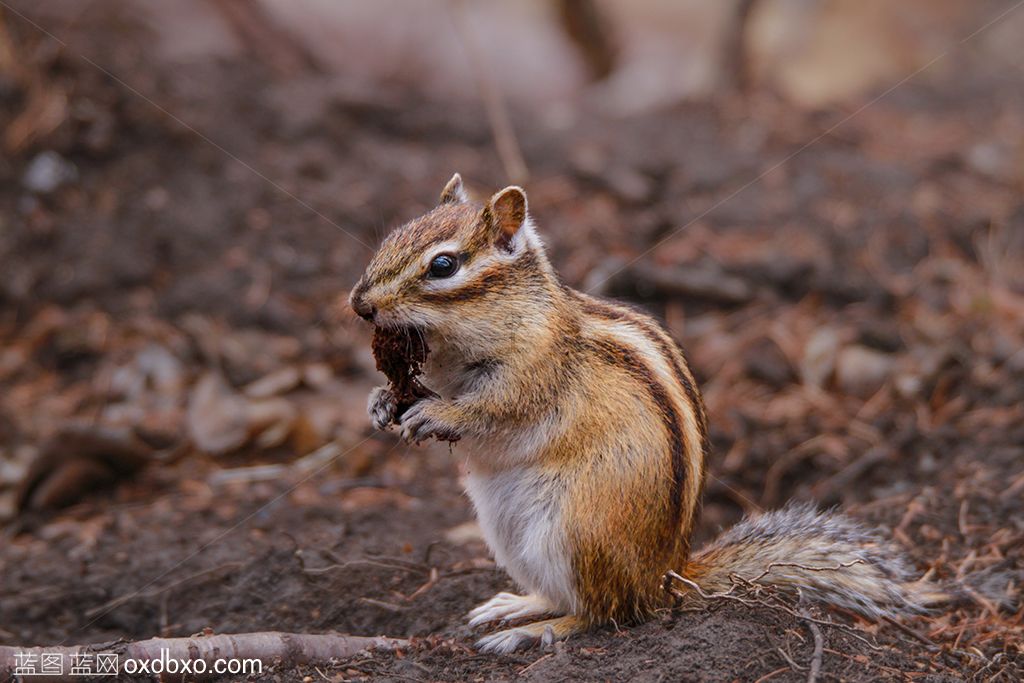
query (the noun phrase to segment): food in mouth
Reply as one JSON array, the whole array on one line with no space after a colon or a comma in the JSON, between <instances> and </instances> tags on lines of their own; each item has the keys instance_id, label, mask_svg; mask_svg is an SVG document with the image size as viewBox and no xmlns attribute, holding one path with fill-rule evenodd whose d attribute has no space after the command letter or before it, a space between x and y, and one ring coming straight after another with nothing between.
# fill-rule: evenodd
<instances>
[{"instance_id":1,"label":"food in mouth","mask_svg":"<svg viewBox=\"0 0 1024 683\"><path fill-rule=\"evenodd\" d=\"M422 366L430 351L424 335L414 328L409 327L387 328L377 326L374 330L372 349L377 369L385 375L389 382L389 388L396 400L396 408L393 423L398 424L403 414L417 401L427 398L437 398L438 394L425 386L419 379L422 372ZM438 434L437 439L453 442L458 440L458 435L444 436Z\"/></svg>"}]
</instances>

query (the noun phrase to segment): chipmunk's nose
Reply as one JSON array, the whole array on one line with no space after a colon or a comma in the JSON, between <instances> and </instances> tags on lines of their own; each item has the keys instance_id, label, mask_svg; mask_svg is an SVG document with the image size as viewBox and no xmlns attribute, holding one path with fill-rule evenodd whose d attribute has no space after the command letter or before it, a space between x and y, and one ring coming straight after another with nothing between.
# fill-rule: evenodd
<instances>
[{"instance_id":1,"label":"chipmunk's nose","mask_svg":"<svg viewBox=\"0 0 1024 683\"><path fill-rule=\"evenodd\" d=\"M377 308L367 301L363 292L358 289L353 292L350 300L350 304L355 313L365 320L372 321L377 313Z\"/></svg>"}]
</instances>

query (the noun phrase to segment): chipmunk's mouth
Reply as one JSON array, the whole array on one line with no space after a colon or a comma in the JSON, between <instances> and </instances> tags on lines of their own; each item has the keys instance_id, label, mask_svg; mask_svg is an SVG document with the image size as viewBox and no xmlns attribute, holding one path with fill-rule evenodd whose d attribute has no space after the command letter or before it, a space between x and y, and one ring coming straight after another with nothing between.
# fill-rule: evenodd
<instances>
[{"instance_id":1,"label":"chipmunk's mouth","mask_svg":"<svg viewBox=\"0 0 1024 683\"><path fill-rule=\"evenodd\" d=\"M390 331L399 330L408 330L410 334L416 334L423 336L428 333L431 327L428 320L424 320L424 316L413 308L398 304L384 306L376 309L370 318L364 318L373 324L375 328L379 328Z\"/></svg>"},{"instance_id":2,"label":"chipmunk's mouth","mask_svg":"<svg viewBox=\"0 0 1024 683\"><path fill-rule=\"evenodd\" d=\"M418 334L422 335L424 331L421 326L413 325L405 321L399 317L388 311L377 311L371 318L363 318L371 323L375 330L382 330L388 332L393 332L408 331L409 335Z\"/></svg>"},{"instance_id":3,"label":"chipmunk's mouth","mask_svg":"<svg viewBox=\"0 0 1024 683\"><path fill-rule=\"evenodd\" d=\"M399 419L405 411L419 400L426 398L436 398L438 394L422 384L419 377L422 373L422 368L430 351L425 337L418 329L407 327L399 327L391 328L375 327L372 349L377 369L388 378L390 391L394 394L397 406L395 417ZM458 437L445 440L453 441Z\"/></svg>"}]
</instances>

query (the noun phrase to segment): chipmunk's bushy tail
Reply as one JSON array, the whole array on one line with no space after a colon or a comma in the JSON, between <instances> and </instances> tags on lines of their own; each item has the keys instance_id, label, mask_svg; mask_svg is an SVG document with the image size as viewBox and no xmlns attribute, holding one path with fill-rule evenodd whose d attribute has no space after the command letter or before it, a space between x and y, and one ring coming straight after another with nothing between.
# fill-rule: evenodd
<instances>
[{"instance_id":1,"label":"chipmunk's bushy tail","mask_svg":"<svg viewBox=\"0 0 1024 683\"><path fill-rule=\"evenodd\" d=\"M946 602L948 596L926 581L914 581L900 549L890 542L841 515L817 512L812 506L796 504L780 510L749 517L727 531L695 555L687 566L685 575L707 594L733 590L744 581L797 591L803 597L830 605L851 610L872 619L924 612L928 606Z\"/></svg>"}]
</instances>

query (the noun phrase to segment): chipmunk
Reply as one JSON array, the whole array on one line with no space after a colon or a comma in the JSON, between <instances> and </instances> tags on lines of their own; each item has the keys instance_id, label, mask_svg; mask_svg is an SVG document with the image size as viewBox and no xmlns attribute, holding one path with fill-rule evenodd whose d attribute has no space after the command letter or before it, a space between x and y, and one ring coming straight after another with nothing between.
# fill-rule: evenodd
<instances>
[{"instance_id":1,"label":"chipmunk","mask_svg":"<svg viewBox=\"0 0 1024 683\"><path fill-rule=\"evenodd\" d=\"M662 577L672 569L707 593L729 590L737 578L799 590L802 595L873 618L922 611L935 596L924 582L915 582L895 547L846 518L797 505L746 519L691 557L689 540L698 516L708 448L707 419L698 387L682 351L654 319L633 309L571 289L556 276L529 212L525 190L512 185L496 193L482 207L469 201L458 173L445 186L437 208L389 233L349 296L354 312L381 327L412 327L424 336L431 350L423 369L423 381L438 395L419 400L398 418L402 438L416 443L433 435L458 435L469 450L465 486L495 560L526 593L500 593L468 614L470 626L533 618L537 621L488 634L477 642L481 650L503 653L537 641L551 642L600 624L640 622L667 601ZM395 400L386 386L370 394L368 410L375 428L386 429L396 417Z\"/></svg>"}]
</instances>

